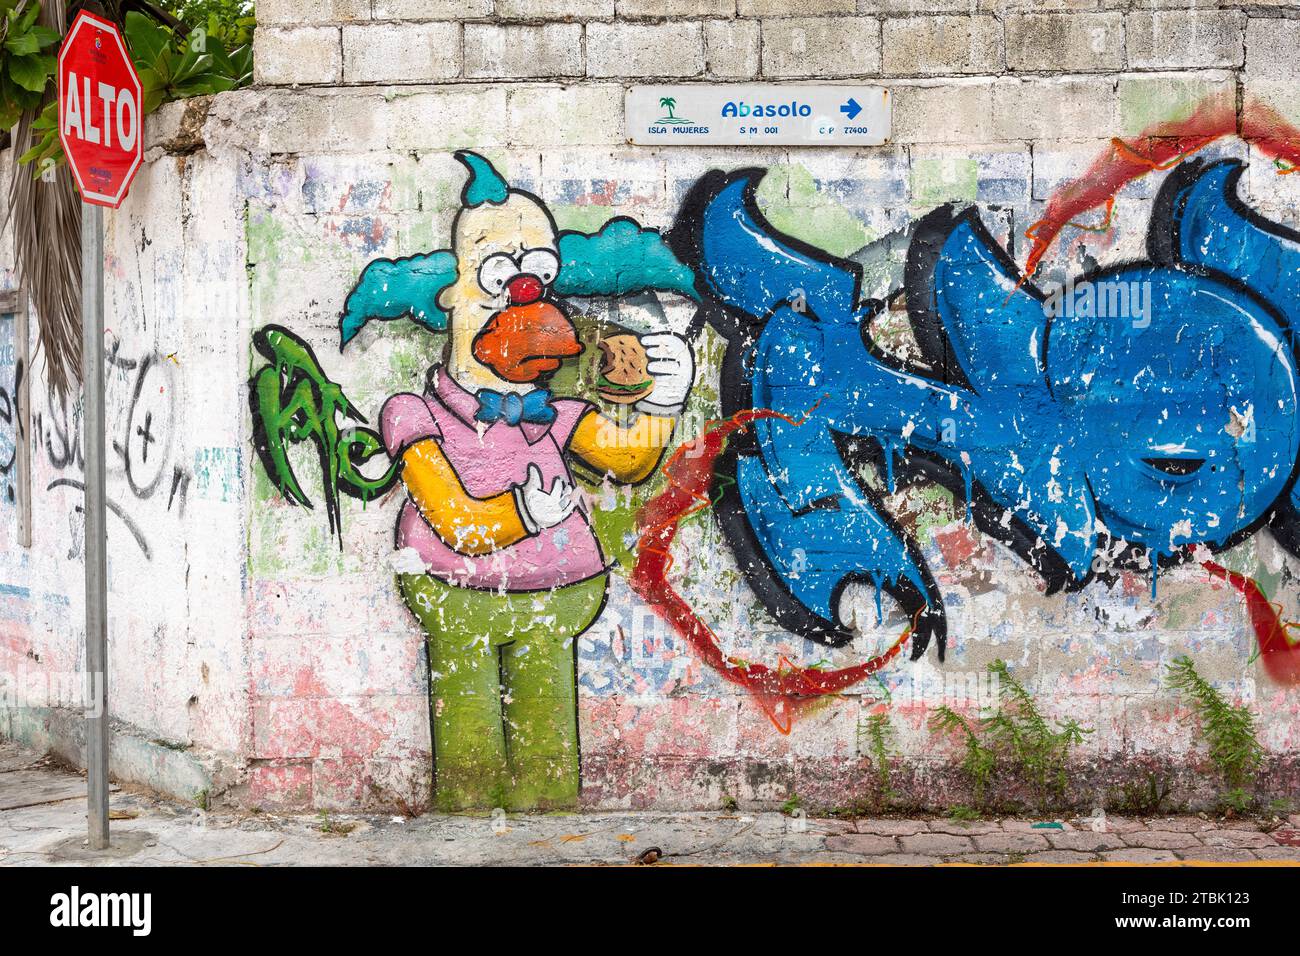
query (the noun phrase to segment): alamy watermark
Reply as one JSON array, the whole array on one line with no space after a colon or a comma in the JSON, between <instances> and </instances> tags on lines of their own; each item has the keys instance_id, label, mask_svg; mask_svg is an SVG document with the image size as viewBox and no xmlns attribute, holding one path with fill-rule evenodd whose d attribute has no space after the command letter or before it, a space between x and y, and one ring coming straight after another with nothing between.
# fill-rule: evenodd
<instances>
[{"instance_id":1,"label":"alamy watermark","mask_svg":"<svg viewBox=\"0 0 1300 956\"><path fill-rule=\"evenodd\" d=\"M1150 325L1152 316L1152 286L1149 280L1124 280L1113 278L1076 280L1072 275L1064 285L1052 292L1043 302L1043 312L1054 317L1063 317L1129 319L1134 329L1144 329Z\"/></svg>"},{"instance_id":2,"label":"alamy watermark","mask_svg":"<svg viewBox=\"0 0 1300 956\"><path fill-rule=\"evenodd\" d=\"M105 682L103 672L65 671L52 671L33 669L10 673L0 673L0 709L44 708L81 710L87 718L98 718L104 714Z\"/></svg>"}]
</instances>

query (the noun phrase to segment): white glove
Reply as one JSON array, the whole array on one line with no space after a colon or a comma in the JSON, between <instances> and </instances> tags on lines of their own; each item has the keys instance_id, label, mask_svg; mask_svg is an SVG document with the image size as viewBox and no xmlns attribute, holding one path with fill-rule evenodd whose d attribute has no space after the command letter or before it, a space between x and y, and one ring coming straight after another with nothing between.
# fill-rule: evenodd
<instances>
[{"instance_id":1,"label":"white glove","mask_svg":"<svg viewBox=\"0 0 1300 956\"><path fill-rule=\"evenodd\" d=\"M515 502L523 523L530 534L535 534L545 528L553 527L567 518L577 504L577 497L574 487L563 477L556 477L550 490L544 490L542 475L536 465L530 465L524 484L513 486Z\"/></svg>"},{"instance_id":2,"label":"white glove","mask_svg":"<svg viewBox=\"0 0 1300 956\"><path fill-rule=\"evenodd\" d=\"M639 339L646 351L648 360L647 371L654 380L655 386L649 397L636 403L635 408L646 414L662 416L678 415L682 409L694 380L694 361L691 347L685 338L674 333L666 332L643 335Z\"/></svg>"}]
</instances>

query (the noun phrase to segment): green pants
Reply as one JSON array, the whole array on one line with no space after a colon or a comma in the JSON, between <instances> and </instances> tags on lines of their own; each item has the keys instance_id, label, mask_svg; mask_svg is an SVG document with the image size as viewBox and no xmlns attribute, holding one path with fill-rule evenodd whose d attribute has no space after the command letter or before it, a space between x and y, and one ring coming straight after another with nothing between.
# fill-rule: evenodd
<instances>
[{"instance_id":1,"label":"green pants","mask_svg":"<svg viewBox=\"0 0 1300 956\"><path fill-rule=\"evenodd\" d=\"M397 576L405 602L427 633L435 778L435 805L438 810L489 809L534 810L577 806L579 792L579 755L577 729L575 640L597 617L604 601L606 575L549 591L499 593L458 587L425 574Z\"/></svg>"}]
</instances>

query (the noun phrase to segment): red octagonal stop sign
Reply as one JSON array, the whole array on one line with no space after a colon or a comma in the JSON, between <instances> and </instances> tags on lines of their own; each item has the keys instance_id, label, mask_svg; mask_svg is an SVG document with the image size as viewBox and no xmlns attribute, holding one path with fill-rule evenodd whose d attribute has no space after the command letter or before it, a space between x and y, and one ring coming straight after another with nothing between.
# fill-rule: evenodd
<instances>
[{"instance_id":1,"label":"red octagonal stop sign","mask_svg":"<svg viewBox=\"0 0 1300 956\"><path fill-rule=\"evenodd\" d=\"M117 26L82 10L69 29L60 50L58 60L59 137L85 202L117 208L125 197L143 156L142 114L142 85Z\"/></svg>"}]
</instances>

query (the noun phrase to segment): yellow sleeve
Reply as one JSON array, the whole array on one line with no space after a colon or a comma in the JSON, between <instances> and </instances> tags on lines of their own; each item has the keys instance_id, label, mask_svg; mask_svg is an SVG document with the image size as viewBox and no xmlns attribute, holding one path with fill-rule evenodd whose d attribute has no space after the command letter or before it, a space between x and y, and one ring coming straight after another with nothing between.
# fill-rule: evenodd
<instances>
[{"instance_id":1,"label":"yellow sleeve","mask_svg":"<svg viewBox=\"0 0 1300 956\"><path fill-rule=\"evenodd\" d=\"M458 552L474 556L486 554L515 543L528 535L509 490L487 498L477 498L469 494L435 440L426 439L411 446L404 452L402 478L410 496L425 519L447 545Z\"/></svg>"},{"instance_id":2,"label":"yellow sleeve","mask_svg":"<svg viewBox=\"0 0 1300 956\"><path fill-rule=\"evenodd\" d=\"M597 473L611 475L620 483L637 484L652 474L671 438L675 422L673 417L640 414L632 425L624 427L593 409L579 419L568 448L586 465Z\"/></svg>"}]
</instances>

